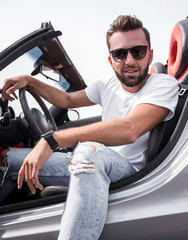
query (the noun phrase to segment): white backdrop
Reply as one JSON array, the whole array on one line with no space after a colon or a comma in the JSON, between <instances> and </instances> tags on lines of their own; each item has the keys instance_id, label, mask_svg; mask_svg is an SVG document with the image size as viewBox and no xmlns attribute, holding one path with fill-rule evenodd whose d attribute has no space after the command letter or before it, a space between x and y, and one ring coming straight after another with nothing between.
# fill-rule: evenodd
<instances>
[{"instance_id":1,"label":"white backdrop","mask_svg":"<svg viewBox=\"0 0 188 240\"><path fill-rule=\"evenodd\" d=\"M107 60L108 55L105 36L109 26L116 17L121 14L128 14L135 15L143 21L145 27L150 31L152 47L154 50L154 58L153 62L159 61L165 64L168 57L170 35L175 24L179 21L187 17L188 13L188 0L130 0L67 0L34 0L30 1L22 0L0 0L0 8L1 12L0 17L0 51L8 43L13 42L18 36L22 36L40 27L41 23L47 21L51 21L56 30L61 30L63 34L60 39L70 57L78 70L88 85L97 79L103 77L107 74L111 73L111 68Z\"/></svg>"}]
</instances>

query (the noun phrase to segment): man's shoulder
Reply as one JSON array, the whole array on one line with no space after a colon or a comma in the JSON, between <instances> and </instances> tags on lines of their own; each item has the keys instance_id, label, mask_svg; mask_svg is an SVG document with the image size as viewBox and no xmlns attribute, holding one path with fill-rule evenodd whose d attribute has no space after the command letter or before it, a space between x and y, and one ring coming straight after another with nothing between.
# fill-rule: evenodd
<instances>
[{"instance_id":1,"label":"man's shoulder","mask_svg":"<svg viewBox=\"0 0 188 240\"><path fill-rule=\"evenodd\" d=\"M116 76L114 75L108 75L104 77L99 79L91 84L92 85L90 85L86 88L90 88L93 89L93 87L96 87L101 90L105 89L109 87L110 88L118 85L119 83L119 82Z\"/></svg>"},{"instance_id":2,"label":"man's shoulder","mask_svg":"<svg viewBox=\"0 0 188 240\"><path fill-rule=\"evenodd\" d=\"M154 74L151 74L149 78L148 79L147 84L151 84L156 86L157 85L158 87L163 86L174 87L178 87L178 82L176 78L170 75L162 73L158 73Z\"/></svg>"},{"instance_id":3,"label":"man's shoulder","mask_svg":"<svg viewBox=\"0 0 188 240\"><path fill-rule=\"evenodd\" d=\"M105 75L103 78L99 79L104 82L109 82L118 80L117 79L117 78L115 74L107 74L109 75Z\"/></svg>"},{"instance_id":4,"label":"man's shoulder","mask_svg":"<svg viewBox=\"0 0 188 240\"><path fill-rule=\"evenodd\" d=\"M104 77L99 79L98 80L94 82L86 88L86 91L90 91L89 90L93 91L93 89L97 89L99 92L108 91L110 89L112 89L119 84L119 81L118 81L116 76L114 75L108 75Z\"/></svg>"},{"instance_id":5,"label":"man's shoulder","mask_svg":"<svg viewBox=\"0 0 188 240\"><path fill-rule=\"evenodd\" d=\"M119 85L119 81L116 76L115 74L111 74L111 75L106 76L100 81L105 85Z\"/></svg>"},{"instance_id":6,"label":"man's shoulder","mask_svg":"<svg viewBox=\"0 0 188 240\"><path fill-rule=\"evenodd\" d=\"M174 82L178 82L176 78L170 75L163 73L154 73L156 74L151 74L149 78L150 81L164 81L168 80Z\"/></svg>"}]
</instances>

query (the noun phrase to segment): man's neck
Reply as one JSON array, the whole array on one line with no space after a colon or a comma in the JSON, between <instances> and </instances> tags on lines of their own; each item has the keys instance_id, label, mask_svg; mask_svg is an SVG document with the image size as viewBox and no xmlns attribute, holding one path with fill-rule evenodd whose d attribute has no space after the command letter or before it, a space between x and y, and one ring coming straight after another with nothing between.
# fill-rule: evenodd
<instances>
[{"instance_id":1,"label":"man's neck","mask_svg":"<svg viewBox=\"0 0 188 240\"><path fill-rule=\"evenodd\" d=\"M123 89L131 93L135 93L139 91L140 91L140 90L145 84L147 80L151 75L152 74L148 74L147 76L139 85L132 87L125 86L121 81L121 84Z\"/></svg>"}]
</instances>

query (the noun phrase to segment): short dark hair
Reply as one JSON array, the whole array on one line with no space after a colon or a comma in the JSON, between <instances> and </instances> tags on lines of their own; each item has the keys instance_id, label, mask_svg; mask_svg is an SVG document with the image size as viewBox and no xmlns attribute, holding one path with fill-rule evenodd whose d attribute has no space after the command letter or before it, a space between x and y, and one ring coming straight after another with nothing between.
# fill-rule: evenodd
<instances>
[{"instance_id":1,"label":"short dark hair","mask_svg":"<svg viewBox=\"0 0 188 240\"><path fill-rule=\"evenodd\" d=\"M131 30L142 29L145 34L146 38L147 42L148 40L149 47L151 47L150 39L150 35L147 29L143 27L143 23L137 18L135 16L127 15L121 15L117 17L110 26L110 29L107 31L106 38L108 49L110 49L110 43L109 41L114 32L126 32Z\"/></svg>"}]
</instances>

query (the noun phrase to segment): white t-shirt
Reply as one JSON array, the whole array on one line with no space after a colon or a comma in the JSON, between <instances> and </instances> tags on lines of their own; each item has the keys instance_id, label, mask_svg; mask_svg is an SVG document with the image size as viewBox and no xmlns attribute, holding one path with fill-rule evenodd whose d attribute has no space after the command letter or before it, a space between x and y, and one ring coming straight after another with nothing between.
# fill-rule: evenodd
<instances>
[{"instance_id":1,"label":"white t-shirt","mask_svg":"<svg viewBox=\"0 0 188 240\"><path fill-rule=\"evenodd\" d=\"M168 120L173 117L175 109L178 99L178 81L173 77L166 74L152 74L147 80L146 84L136 93L130 93L123 89L120 82L115 75L107 79L97 81L85 89L88 97L91 101L102 106L102 119L103 121L112 119L121 118L125 116L134 108L139 104L145 103L152 104L168 108L170 111L168 115L164 121ZM123 156L129 159L130 162L139 170L145 166L147 162L147 150L148 146L149 132L147 132L136 140L133 144L130 144L112 147L112 149L116 151Z\"/></svg>"}]
</instances>

